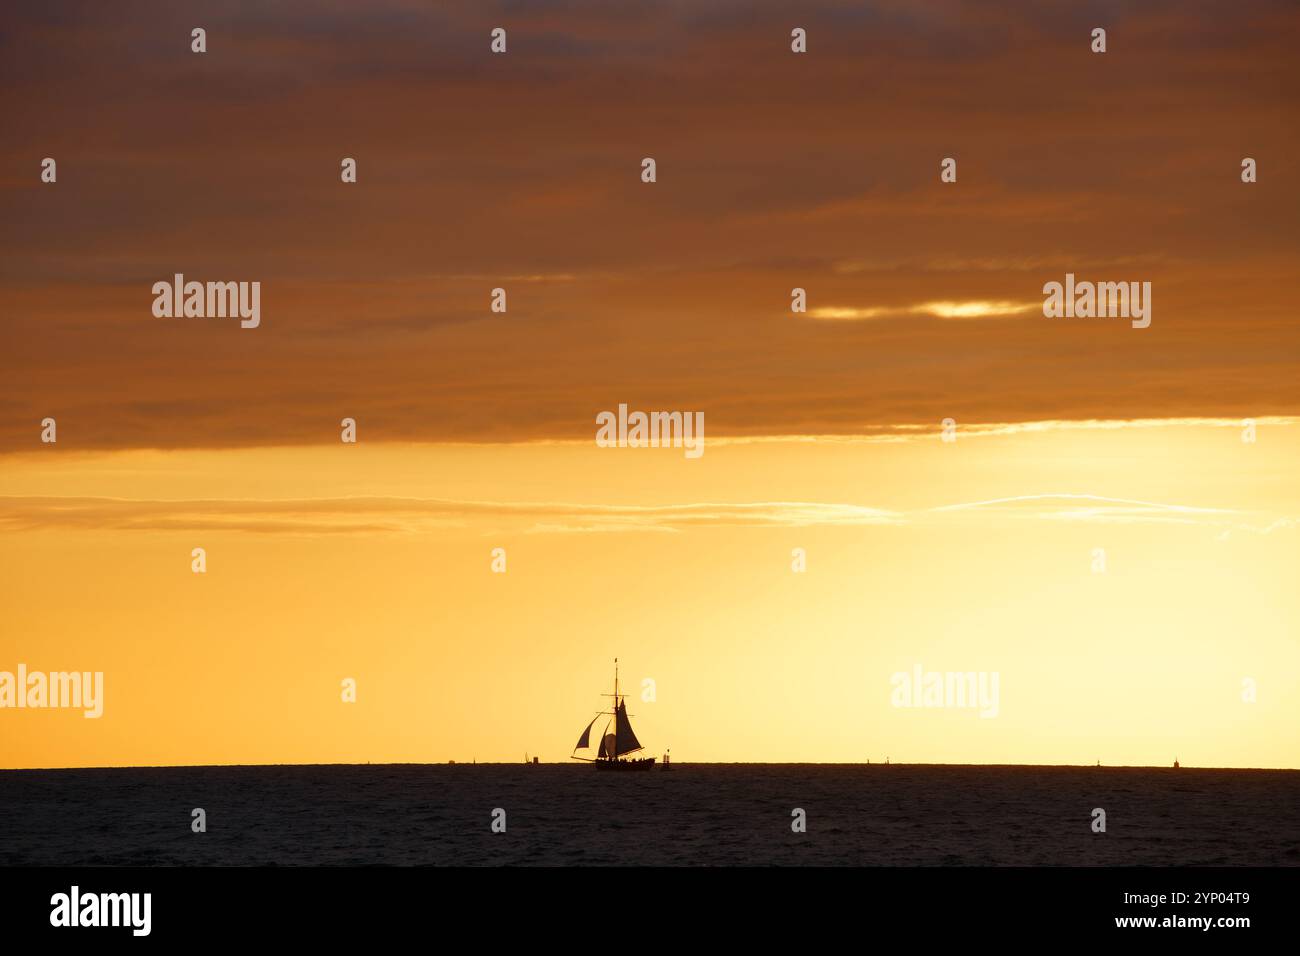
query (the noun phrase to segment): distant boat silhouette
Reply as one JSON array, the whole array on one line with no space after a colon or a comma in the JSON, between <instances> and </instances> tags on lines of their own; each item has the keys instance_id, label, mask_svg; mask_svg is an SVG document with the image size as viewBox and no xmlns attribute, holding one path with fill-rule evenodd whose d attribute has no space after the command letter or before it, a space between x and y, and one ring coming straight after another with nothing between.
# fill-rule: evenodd
<instances>
[{"instance_id":1,"label":"distant boat silhouette","mask_svg":"<svg viewBox=\"0 0 1300 956\"><path fill-rule=\"evenodd\" d=\"M599 769L624 771L652 769L656 758L625 759L626 755L641 751L643 748L632 729L626 709L625 698L620 696L619 690L617 658L615 661L614 689L613 697L613 710L609 712L598 712L582 733L571 758L591 762ZM601 737L598 753L594 759L576 756L576 749L590 749L590 737L592 728L602 715L610 718Z\"/></svg>"},{"instance_id":2,"label":"distant boat silhouette","mask_svg":"<svg viewBox=\"0 0 1300 956\"><path fill-rule=\"evenodd\" d=\"M1177 759L1175 759L1173 766L1174 769L1179 769L1180 765Z\"/></svg>"}]
</instances>

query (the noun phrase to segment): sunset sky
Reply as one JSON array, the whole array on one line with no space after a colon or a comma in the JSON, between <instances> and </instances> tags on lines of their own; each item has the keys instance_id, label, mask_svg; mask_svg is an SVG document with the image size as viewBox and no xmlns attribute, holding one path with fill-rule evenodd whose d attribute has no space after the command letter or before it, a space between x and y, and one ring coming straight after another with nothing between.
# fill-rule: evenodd
<instances>
[{"instance_id":1,"label":"sunset sky","mask_svg":"<svg viewBox=\"0 0 1300 956\"><path fill-rule=\"evenodd\" d=\"M0 709L0 766L565 759L621 661L641 742L680 761L860 761L1300 766L1300 333L1294 304L1300 195L1296 5L1288 3L483 3L27 4L0 17L0 670L103 670L106 713ZM999 715L892 707L890 675L914 667L1000 673ZM596 448L595 415L619 407L704 412L707 450ZM153 316L151 285L179 273L188 279L261 282L262 322ZM1153 284L1153 321L1044 318L1042 287L1065 277ZM790 313L792 288L807 289L809 314ZM808 30L808 54L790 52L791 28ZM358 183L339 182L342 158L357 159ZM942 158L957 158L958 182L939 182ZM508 313L489 311L492 288L508 290ZM342 418L357 419L358 444L340 442ZM509 31L506 55L488 51L496 26ZM191 573L192 548L207 549L208 573ZM40 182L42 158L57 159L57 183ZM1242 158L1257 159L1258 183L1241 182ZM657 159L657 183L640 181L642 158ZM57 419L57 444L41 443L43 418ZM190 29L202 26L208 52L190 52ZM358 681L357 704L339 701L346 677ZM1090 30L1101 26L1109 51L1090 52ZM507 573L490 571L495 547L507 549Z\"/></svg>"}]
</instances>

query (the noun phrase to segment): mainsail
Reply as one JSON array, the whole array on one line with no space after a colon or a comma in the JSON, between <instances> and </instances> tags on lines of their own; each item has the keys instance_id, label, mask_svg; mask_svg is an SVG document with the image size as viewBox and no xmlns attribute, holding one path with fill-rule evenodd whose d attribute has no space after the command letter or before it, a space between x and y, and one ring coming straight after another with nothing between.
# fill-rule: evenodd
<instances>
[{"instance_id":1,"label":"mainsail","mask_svg":"<svg viewBox=\"0 0 1300 956\"><path fill-rule=\"evenodd\" d=\"M619 700L616 715L616 727L617 757L625 754L643 749L631 727L626 710L625 701Z\"/></svg>"}]
</instances>

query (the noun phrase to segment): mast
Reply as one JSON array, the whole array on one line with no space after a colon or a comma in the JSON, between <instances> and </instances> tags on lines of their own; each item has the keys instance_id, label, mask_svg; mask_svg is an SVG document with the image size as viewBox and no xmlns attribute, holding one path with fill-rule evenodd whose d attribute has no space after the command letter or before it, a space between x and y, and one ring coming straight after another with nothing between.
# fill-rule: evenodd
<instances>
[{"instance_id":1,"label":"mast","mask_svg":"<svg viewBox=\"0 0 1300 956\"><path fill-rule=\"evenodd\" d=\"M618 722L617 718L618 706L618 661L616 657L615 662L615 669L614 692L613 700L614 704L614 718L613 722L614 732L614 744L612 750L611 759L616 760L618 755L617 740Z\"/></svg>"}]
</instances>

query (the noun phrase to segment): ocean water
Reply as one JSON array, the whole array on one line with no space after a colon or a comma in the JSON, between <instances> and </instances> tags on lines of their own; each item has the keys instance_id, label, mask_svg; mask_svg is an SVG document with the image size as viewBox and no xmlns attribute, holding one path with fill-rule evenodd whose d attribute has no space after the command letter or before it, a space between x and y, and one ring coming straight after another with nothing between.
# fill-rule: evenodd
<instances>
[{"instance_id":1,"label":"ocean water","mask_svg":"<svg viewBox=\"0 0 1300 956\"><path fill-rule=\"evenodd\" d=\"M585 765L489 765L485 764L159 768L0 772L0 865L803 865L1300 865L1300 771L1271 771L1121 768L810 765L675 765L671 772L607 774ZM206 810L207 833L191 833L191 810ZM1106 833L1091 832L1094 807L1106 810ZM494 808L505 809L506 833L490 831ZM807 832L791 831L794 808L806 812Z\"/></svg>"}]
</instances>

